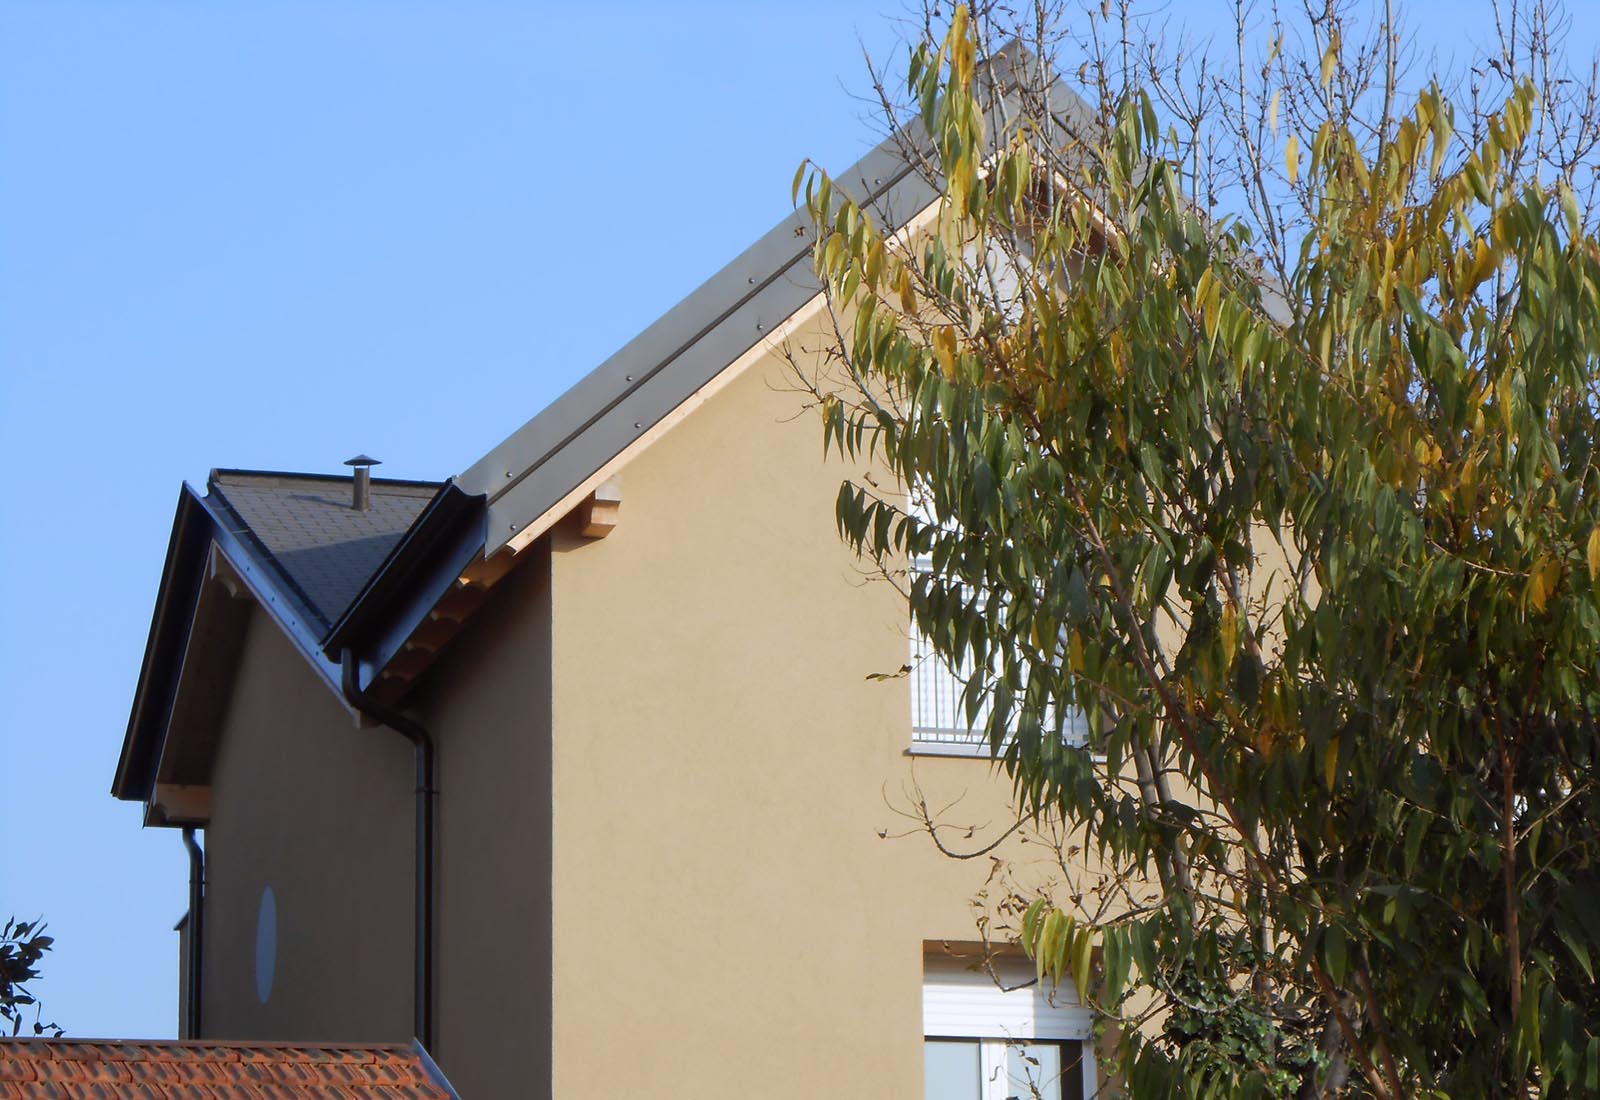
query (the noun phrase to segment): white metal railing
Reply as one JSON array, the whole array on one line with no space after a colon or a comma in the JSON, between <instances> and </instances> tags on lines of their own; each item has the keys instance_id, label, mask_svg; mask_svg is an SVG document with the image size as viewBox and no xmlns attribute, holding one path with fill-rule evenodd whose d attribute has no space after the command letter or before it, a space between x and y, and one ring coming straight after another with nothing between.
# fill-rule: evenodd
<instances>
[{"instance_id":1,"label":"white metal railing","mask_svg":"<svg viewBox=\"0 0 1600 1100\"><path fill-rule=\"evenodd\" d=\"M990 747L986 730L993 706L985 699L970 724L962 695L973 671L970 660L963 661L962 667L954 668L935 653L929 639L913 627L911 640L910 673L912 696L912 750L957 755L990 755ZM1058 725L1063 741L1072 745L1084 745L1087 740L1087 722L1080 711L1072 709ZM1053 706L1046 716L1046 724L1056 724ZM913 568L926 569L926 563L916 562Z\"/></svg>"}]
</instances>

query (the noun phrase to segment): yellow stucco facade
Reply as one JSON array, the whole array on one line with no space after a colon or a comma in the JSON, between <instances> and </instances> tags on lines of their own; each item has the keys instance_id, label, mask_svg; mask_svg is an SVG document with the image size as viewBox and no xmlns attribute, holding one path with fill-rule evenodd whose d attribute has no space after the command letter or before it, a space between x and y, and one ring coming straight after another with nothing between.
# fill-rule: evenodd
<instances>
[{"instance_id":1,"label":"yellow stucco facade","mask_svg":"<svg viewBox=\"0 0 1600 1100\"><path fill-rule=\"evenodd\" d=\"M567 522L536 543L408 701L439 742L437 1061L467 1100L644 1096L667 1098L865 1096L913 1100L923 1095L922 979L926 946L979 938L972 902L1002 859L1022 882L1049 879L1055 852L1012 838L979 859L947 858L900 813L914 785L956 830L951 844L975 849L1012 823L1008 782L983 759L910 755L911 695L905 679L872 679L905 665L909 642L903 598L865 572L836 536L832 507L845 466L823 461L820 433L774 348L627 463L619 524L605 539L584 538ZM405 741L382 729L360 728L260 614L246 644L213 778L204 1030L208 1036L333 1040L406 1038L410 1024L410 753ZM258 903L270 884L279 910L272 994L263 1002L253 976ZM792 335L792 348L820 338L813 329Z\"/></svg>"}]
</instances>

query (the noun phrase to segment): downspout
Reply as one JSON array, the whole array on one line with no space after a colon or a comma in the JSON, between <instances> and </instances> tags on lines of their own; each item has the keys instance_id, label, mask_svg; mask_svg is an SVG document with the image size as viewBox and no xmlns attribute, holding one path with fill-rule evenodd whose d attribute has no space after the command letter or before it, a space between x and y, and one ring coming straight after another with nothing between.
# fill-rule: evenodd
<instances>
[{"instance_id":1,"label":"downspout","mask_svg":"<svg viewBox=\"0 0 1600 1100\"><path fill-rule=\"evenodd\" d=\"M368 697L359 689L354 652L348 648L342 651L341 668L343 697L353 708L406 738L413 745L415 760L414 981L414 1036L425 1049L432 1049L433 1029L433 908L435 763L433 741L427 730L415 720Z\"/></svg>"},{"instance_id":2,"label":"downspout","mask_svg":"<svg viewBox=\"0 0 1600 1100\"><path fill-rule=\"evenodd\" d=\"M195 840L195 826L184 826L182 832L182 839L189 855L189 906L187 928L187 945L184 1038L192 1040L201 1038L202 1000L203 981L201 971L203 956L205 863L204 852Z\"/></svg>"}]
</instances>

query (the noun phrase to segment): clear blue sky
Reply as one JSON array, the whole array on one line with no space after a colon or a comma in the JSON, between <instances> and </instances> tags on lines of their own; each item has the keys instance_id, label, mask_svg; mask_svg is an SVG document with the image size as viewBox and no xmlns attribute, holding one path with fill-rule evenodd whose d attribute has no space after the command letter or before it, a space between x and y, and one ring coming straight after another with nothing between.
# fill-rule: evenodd
<instances>
[{"instance_id":1,"label":"clear blue sky","mask_svg":"<svg viewBox=\"0 0 1600 1100\"><path fill-rule=\"evenodd\" d=\"M329 471L360 450L385 460L379 474L438 479L460 471L787 213L789 180L803 155L843 168L873 144L856 32L879 54L896 36L876 10L901 11L900 3L589 3L582 12L531 3L436 2L0 3L0 452L8 482L0 522L0 798L5 810L0 915L45 913L59 939L38 987L49 1013L76 1035L167 1036L176 1030L176 921L185 907L186 861L176 832L139 829L140 811L108 796L181 480L202 484L210 466ZM1486 5L1410 4L1418 34L1481 32ZM1585 16L1575 36L1585 51L1600 39L1594 16ZM1226 9L1210 1L1175 8L1193 14Z\"/></svg>"}]
</instances>

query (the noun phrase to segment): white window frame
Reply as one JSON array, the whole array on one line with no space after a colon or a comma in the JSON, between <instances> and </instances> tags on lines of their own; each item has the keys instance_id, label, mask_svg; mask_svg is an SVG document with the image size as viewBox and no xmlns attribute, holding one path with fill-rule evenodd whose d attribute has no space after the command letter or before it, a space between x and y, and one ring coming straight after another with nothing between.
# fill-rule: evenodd
<instances>
[{"instance_id":1,"label":"white window frame","mask_svg":"<svg viewBox=\"0 0 1600 1100\"><path fill-rule=\"evenodd\" d=\"M1034 965L1025 959L993 960L990 969L972 970L968 961L946 958L928 958L925 962L923 993L924 1039L955 1039L979 1042L984 1094L982 1100L1004 1100L1009 1094L1005 1055L1007 1046L1019 1042L1075 1042L1079 1044L1082 1093L1085 1100L1094 1100L1099 1090L1091 1011L1080 1003L1072 988L1048 986L1037 980Z\"/></svg>"}]
</instances>

